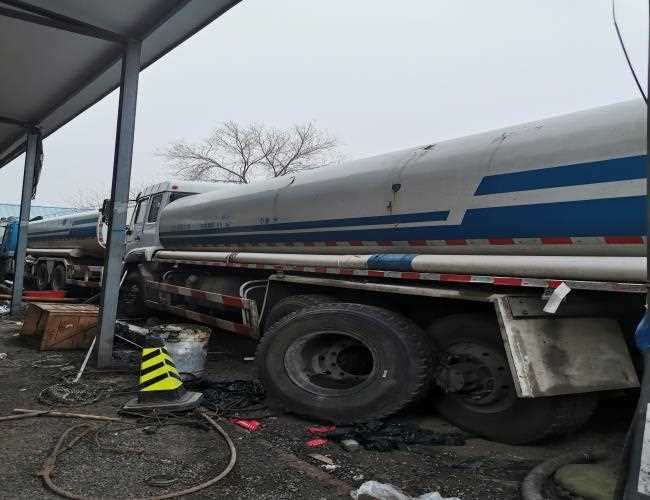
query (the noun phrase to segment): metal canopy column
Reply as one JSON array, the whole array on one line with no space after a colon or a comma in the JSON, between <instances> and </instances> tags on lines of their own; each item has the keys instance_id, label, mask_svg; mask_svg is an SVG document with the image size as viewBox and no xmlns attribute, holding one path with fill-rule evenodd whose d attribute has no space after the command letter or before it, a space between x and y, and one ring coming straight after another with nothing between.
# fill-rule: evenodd
<instances>
[{"instance_id":1,"label":"metal canopy column","mask_svg":"<svg viewBox=\"0 0 650 500\"><path fill-rule=\"evenodd\" d=\"M128 204L129 195L139 74L141 51L141 41L131 41L126 44L122 62L122 77L121 81L113 172L110 210L110 214L104 214L108 221L108 234L101 293L99 327L97 335L97 367L109 367L112 362L113 341L124 255Z\"/></svg>"},{"instance_id":2,"label":"metal canopy column","mask_svg":"<svg viewBox=\"0 0 650 500\"><path fill-rule=\"evenodd\" d=\"M13 314L21 313L25 263L27 246L28 225L34 186L34 180L37 155L37 151L40 132L36 129L30 128L27 134L27 141L23 180L17 245L14 257L15 266L14 279L12 291L11 310Z\"/></svg>"}]
</instances>

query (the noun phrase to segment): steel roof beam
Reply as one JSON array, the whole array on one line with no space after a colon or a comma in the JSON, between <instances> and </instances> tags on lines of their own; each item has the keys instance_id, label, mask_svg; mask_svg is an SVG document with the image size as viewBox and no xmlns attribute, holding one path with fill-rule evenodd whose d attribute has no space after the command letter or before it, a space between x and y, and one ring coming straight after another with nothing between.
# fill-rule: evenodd
<instances>
[{"instance_id":1,"label":"steel roof beam","mask_svg":"<svg viewBox=\"0 0 650 500\"><path fill-rule=\"evenodd\" d=\"M19 0L0 0L0 3L11 6L15 8L0 7L0 16L3 16L74 33L113 42L124 43L127 41L127 37L123 35L65 16L59 14L51 11L28 4ZM21 9L16 11L15 7Z\"/></svg>"},{"instance_id":2,"label":"steel roof beam","mask_svg":"<svg viewBox=\"0 0 650 500\"><path fill-rule=\"evenodd\" d=\"M0 116L0 123L14 125L20 126L24 128L30 128L33 126L30 123L8 117L2 116Z\"/></svg>"}]
</instances>

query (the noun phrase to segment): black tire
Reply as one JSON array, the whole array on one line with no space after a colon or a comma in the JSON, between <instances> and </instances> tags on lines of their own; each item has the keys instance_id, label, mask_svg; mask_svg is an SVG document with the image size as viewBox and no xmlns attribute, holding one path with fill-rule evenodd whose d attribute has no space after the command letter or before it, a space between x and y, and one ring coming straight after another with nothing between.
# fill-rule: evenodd
<instances>
[{"instance_id":1,"label":"black tire","mask_svg":"<svg viewBox=\"0 0 650 500\"><path fill-rule=\"evenodd\" d=\"M59 263L54 266L51 277L51 286L52 290L59 291L63 291L66 287L66 270L64 265Z\"/></svg>"},{"instance_id":2,"label":"black tire","mask_svg":"<svg viewBox=\"0 0 650 500\"><path fill-rule=\"evenodd\" d=\"M266 333L259 344L256 356L259 376L266 388L270 404L317 420L346 424L382 418L395 413L414 401L425 389L431 366L430 356L423 339L424 332L410 320L398 314L378 307L358 304L334 303L304 308L281 319Z\"/></svg>"},{"instance_id":3,"label":"black tire","mask_svg":"<svg viewBox=\"0 0 650 500\"><path fill-rule=\"evenodd\" d=\"M42 261L37 264L35 274L35 278L37 290L41 291L50 290L50 277L48 271L46 262Z\"/></svg>"},{"instance_id":4,"label":"black tire","mask_svg":"<svg viewBox=\"0 0 650 500\"><path fill-rule=\"evenodd\" d=\"M303 295L295 295L286 297L278 301L271 309L267 317L264 321L264 329L267 330L281 319L291 314L307 307L324 304L341 302L334 297L320 294L305 294Z\"/></svg>"},{"instance_id":5,"label":"black tire","mask_svg":"<svg viewBox=\"0 0 650 500\"><path fill-rule=\"evenodd\" d=\"M142 277L138 271L130 271L127 275L120 289L118 309L119 315L124 318L141 318L147 316L148 310L145 304L144 295L144 286Z\"/></svg>"},{"instance_id":6,"label":"black tire","mask_svg":"<svg viewBox=\"0 0 650 500\"><path fill-rule=\"evenodd\" d=\"M455 362L464 363L457 355L472 357L470 353L475 352L489 360L484 362L490 367L490 373L495 374L483 388L483 392L442 392L433 395L433 403L440 414L458 427L489 439L512 444L521 444L542 441L554 436L570 433L581 427L593 415L598 399L597 394L593 393L537 398L517 398L515 389L496 319L486 315L474 314L458 314L445 317L435 322L429 330L443 363L448 366ZM487 399L488 403L482 402L491 396L480 396L491 392L495 400Z\"/></svg>"}]
</instances>

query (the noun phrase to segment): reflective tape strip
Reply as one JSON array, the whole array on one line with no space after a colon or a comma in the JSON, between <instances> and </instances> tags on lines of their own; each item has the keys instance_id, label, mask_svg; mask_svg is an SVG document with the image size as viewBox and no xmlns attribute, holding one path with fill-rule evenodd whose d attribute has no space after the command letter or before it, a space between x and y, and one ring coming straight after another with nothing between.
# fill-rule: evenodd
<instances>
[{"instance_id":1,"label":"reflective tape strip","mask_svg":"<svg viewBox=\"0 0 650 500\"><path fill-rule=\"evenodd\" d=\"M140 391L146 392L153 391L166 391L175 390L183 386L179 376L174 373L167 372L140 384Z\"/></svg>"},{"instance_id":2,"label":"reflective tape strip","mask_svg":"<svg viewBox=\"0 0 650 500\"><path fill-rule=\"evenodd\" d=\"M168 293L205 300L210 302L222 304L227 306L236 307L244 309L250 308L250 303L248 300L238 297L185 287L152 281L147 281L146 286L152 289L160 290Z\"/></svg>"},{"instance_id":3,"label":"reflective tape strip","mask_svg":"<svg viewBox=\"0 0 650 500\"><path fill-rule=\"evenodd\" d=\"M263 269L280 272L297 272L321 274L327 274L350 275L377 278L385 278L447 282L477 283L504 286L515 286L537 288L555 288L565 281L573 289L601 291L612 291L630 293L646 293L646 285L639 283L625 283L594 281L564 280L537 278L498 276L445 274L371 270L364 270L315 266L305 266L250 264L198 261L175 259L160 259L165 262L210 267L235 268L250 268ZM224 328L232 331L232 328Z\"/></svg>"},{"instance_id":4,"label":"reflective tape strip","mask_svg":"<svg viewBox=\"0 0 650 500\"><path fill-rule=\"evenodd\" d=\"M139 382L141 391L157 391L172 390L176 389L182 385L175 365L166 348L143 348Z\"/></svg>"}]
</instances>

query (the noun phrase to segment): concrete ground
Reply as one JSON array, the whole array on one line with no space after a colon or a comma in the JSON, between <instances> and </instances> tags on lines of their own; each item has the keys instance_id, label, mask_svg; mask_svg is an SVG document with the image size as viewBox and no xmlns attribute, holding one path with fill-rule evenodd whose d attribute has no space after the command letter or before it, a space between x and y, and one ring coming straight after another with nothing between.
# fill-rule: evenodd
<instances>
[{"instance_id":1,"label":"concrete ground","mask_svg":"<svg viewBox=\"0 0 650 500\"><path fill-rule=\"evenodd\" d=\"M216 485L196 494L192 498L268 499L325 499L348 498L350 491L366 480L392 483L413 496L436 490L444 496L457 496L463 499L518 499L520 482L528 471L542 460L569 451L594 448L608 452L614 458L620 450L632 408L631 398L612 395L585 429L566 438L535 446L509 446L470 437L465 446L415 446L400 451L384 452L359 451L351 454L332 442L312 449L304 443L310 438L306 428L314 423L289 415L277 415L263 419L261 427L252 433L229 423L223 424L237 446L238 460L232 473ZM215 432L178 425L163 427L153 434L129 422L110 425L99 433L101 448L89 440L83 440L76 446L60 455L54 479L57 484L77 494L107 498L159 495L204 481L222 469L228 461L227 447ZM3 463L0 467L0 498L14 499L59 498L45 488L37 473L59 437L67 428L81 422L75 419L41 417L0 423ZM18 336L19 326L16 322L0 318L0 354L0 381L0 415L8 415L16 408L49 408L37 401L40 391L76 370L63 367L38 367L41 361L51 361L51 353L38 351L35 345ZM219 380L254 378L254 365L243 358L254 355L254 342L226 334L214 334L211 341L207 376ZM121 393L93 405L63 410L113 416L130 396L129 392L137 381L137 372L102 373L89 369L81 380L89 384L124 389ZM396 420L414 422L424 428L445 432L458 430L434 415L425 404ZM175 477L176 482L167 489L147 485L146 479L158 473ZM78 368L83 354L79 351L64 351L64 361ZM323 470L322 463L309 456L315 453L327 455L337 467L331 471Z\"/></svg>"}]
</instances>

